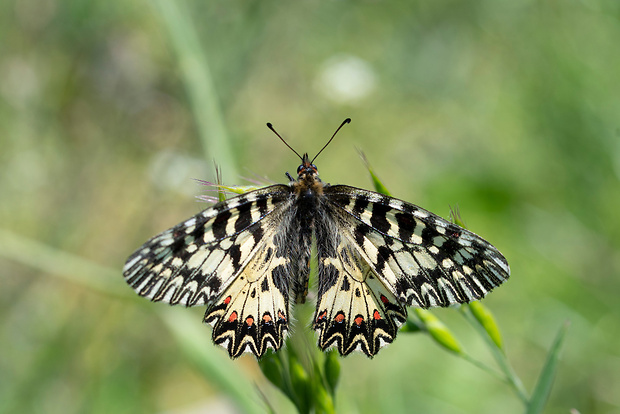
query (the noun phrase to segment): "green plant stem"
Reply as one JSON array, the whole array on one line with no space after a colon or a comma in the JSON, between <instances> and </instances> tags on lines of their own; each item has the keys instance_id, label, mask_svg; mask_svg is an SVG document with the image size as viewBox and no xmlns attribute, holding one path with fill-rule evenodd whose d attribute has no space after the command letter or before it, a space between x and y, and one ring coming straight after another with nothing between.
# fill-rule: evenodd
<instances>
[{"instance_id":1,"label":"green plant stem","mask_svg":"<svg viewBox=\"0 0 620 414\"><path fill-rule=\"evenodd\" d=\"M505 354L492 340L484 329L468 310L461 307L460 310L463 315L483 339L497 363L500 369L503 373L505 377L505 381L510 385L521 400L527 406L529 402L529 398L521 379L516 375Z\"/></svg>"},{"instance_id":2,"label":"green plant stem","mask_svg":"<svg viewBox=\"0 0 620 414\"><path fill-rule=\"evenodd\" d=\"M239 173L222 116L220 105L207 57L201 45L193 23L188 12L183 6L184 2L179 2L172 0L155 0L156 9L169 33L171 45L177 54L183 81L186 89L204 153L206 159L215 159L228 177L238 177Z\"/></svg>"},{"instance_id":3,"label":"green plant stem","mask_svg":"<svg viewBox=\"0 0 620 414\"><path fill-rule=\"evenodd\" d=\"M499 373L494 369L480 361L474 358L470 355L466 353L459 353L461 354L456 354L468 362L481 369L488 373L497 379L506 383L510 384L509 380L504 376Z\"/></svg>"}]
</instances>

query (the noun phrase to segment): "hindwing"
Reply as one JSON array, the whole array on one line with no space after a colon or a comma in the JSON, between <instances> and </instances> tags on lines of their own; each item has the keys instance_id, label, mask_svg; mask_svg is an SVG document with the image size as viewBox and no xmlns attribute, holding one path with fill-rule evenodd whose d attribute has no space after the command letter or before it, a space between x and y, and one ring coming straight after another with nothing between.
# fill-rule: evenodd
<instances>
[{"instance_id":1,"label":"hindwing","mask_svg":"<svg viewBox=\"0 0 620 414\"><path fill-rule=\"evenodd\" d=\"M375 355L381 347L394 340L399 326L406 321L406 309L385 286L368 263L355 249L347 236L341 237L336 231L328 235L338 242L333 251L318 247L319 260L319 280L317 306L313 328L319 332L318 345L323 350L335 346L341 355L347 355L354 351L360 351L369 356Z\"/></svg>"},{"instance_id":2,"label":"hindwing","mask_svg":"<svg viewBox=\"0 0 620 414\"><path fill-rule=\"evenodd\" d=\"M246 352L251 352L260 358L268 348L279 349L283 344L284 334L288 327L288 316L289 282L286 272L290 258L276 255L276 249L273 239L269 238L223 293L219 297L219 301L210 306L205 314L204 320L213 326L213 340L227 349L231 357L235 358Z\"/></svg>"}]
</instances>

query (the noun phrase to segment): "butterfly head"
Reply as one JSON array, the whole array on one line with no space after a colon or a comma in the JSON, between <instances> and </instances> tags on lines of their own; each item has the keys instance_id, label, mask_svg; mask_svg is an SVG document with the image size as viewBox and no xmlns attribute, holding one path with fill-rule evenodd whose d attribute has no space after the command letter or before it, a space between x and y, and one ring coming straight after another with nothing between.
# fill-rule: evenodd
<instances>
[{"instance_id":1,"label":"butterfly head","mask_svg":"<svg viewBox=\"0 0 620 414\"><path fill-rule=\"evenodd\" d=\"M302 158L302 164L298 167L297 171L299 180L307 180L310 178L315 180L318 175L318 171L316 166L310 161L307 153L305 153Z\"/></svg>"},{"instance_id":2,"label":"butterfly head","mask_svg":"<svg viewBox=\"0 0 620 414\"><path fill-rule=\"evenodd\" d=\"M290 184L296 194L305 200L313 199L316 200L316 196L322 195L324 185L318 176L318 171L316 167L309 158L307 153L301 157L302 163L297 170L298 175L297 180L291 180Z\"/></svg>"}]
</instances>

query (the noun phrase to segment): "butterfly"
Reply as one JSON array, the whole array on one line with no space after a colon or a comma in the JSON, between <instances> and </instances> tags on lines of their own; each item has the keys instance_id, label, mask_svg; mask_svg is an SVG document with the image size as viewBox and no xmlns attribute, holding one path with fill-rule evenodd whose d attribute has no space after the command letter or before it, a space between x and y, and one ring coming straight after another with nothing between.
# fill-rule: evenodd
<instances>
[{"instance_id":1,"label":"butterfly","mask_svg":"<svg viewBox=\"0 0 620 414\"><path fill-rule=\"evenodd\" d=\"M128 258L123 271L126 282L140 295L153 301L190 306L207 305L204 322L213 325L212 337L214 342L225 347L231 359L250 351L259 359L270 348L276 351L282 347L289 326L291 302L303 303L307 297L312 243L316 244L318 278L316 309L312 326L318 333L318 347L323 350L335 347L342 356L358 350L371 358L395 339L398 329L407 320L407 306L426 308L442 307L479 300L509 277L510 269L504 256L492 245L477 235L415 205L374 192L343 185L330 185L321 181L314 161L336 134L351 119L346 119L319 153L311 161L307 153L300 157L268 123L269 127L301 160L296 179L287 173L290 183L267 186L218 203L187 220L151 238Z\"/></svg>"}]
</instances>

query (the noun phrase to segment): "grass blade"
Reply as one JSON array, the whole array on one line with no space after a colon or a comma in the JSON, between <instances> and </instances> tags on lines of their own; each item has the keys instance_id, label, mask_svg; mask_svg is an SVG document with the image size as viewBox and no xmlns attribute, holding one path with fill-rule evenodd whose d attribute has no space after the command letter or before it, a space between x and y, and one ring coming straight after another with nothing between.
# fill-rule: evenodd
<instances>
[{"instance_id":1,"label":"grass blade","mask_svg":"<svg viewBox=\"0 0 620 414\"><path fill-rule=\"evenodd\" d=\"M178 60L183 79L206 159L215 159L228 177L235 177L239 175L228 135L224 123L219 101L206 55L201 45L193 23L188 12L181 6L185 3L168 0L155 0L156 8L170 36L171 44L178 56Z\"/></svg>"},{"instance_id":2,"label":"grass blade","mask_svg":"<svg viewBox=\"0 0 620 414\"><path fill-rule=\"evenodd\" d=\"M46 273L61 277L69 281L77 283L101 293L124 298L131 298L135 295L124 285L120 269L111 269L73 254L65 252L38 241L25 237L4 229L0 229L0 256Z\"/></svg>"},{"instance_id":3,"label":"grass blade","mask_svg":"<svg viewBox=\"0 0 620 414\"><path fill-rule=\"evenodd\" d=\"M392 196L389 191L382 183L378 177L375 173L366 157L364 152L358 149L358 152L363 162L371 177L375 190L380 193L384 194L388 196Z\"/></svg>"},{"instance_id":4,"label":"grass blade","mask_svg":"<svg viewBox=\"0 0 620 414\"><path fill-rule=\"evenodd\" d=\"M560 329L550 349L544 366L541 372L527 408L526 414L535 414L542 413L551 391L552 385L555 378L560 351L565 338L566 333L570 324L567 320Z\"/></svg>"}]
</instances>

